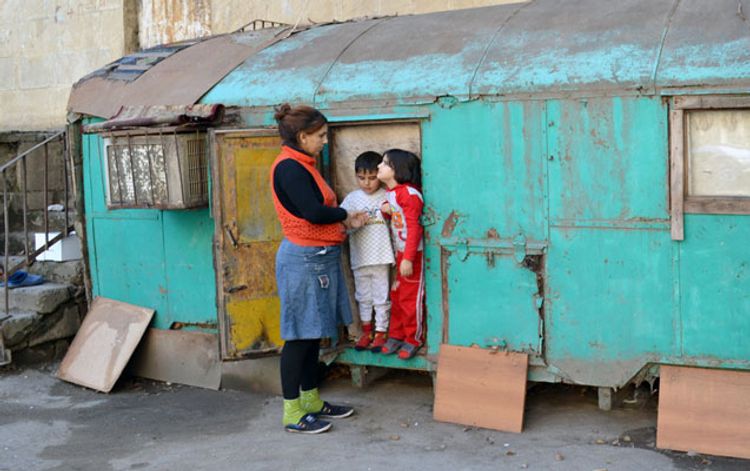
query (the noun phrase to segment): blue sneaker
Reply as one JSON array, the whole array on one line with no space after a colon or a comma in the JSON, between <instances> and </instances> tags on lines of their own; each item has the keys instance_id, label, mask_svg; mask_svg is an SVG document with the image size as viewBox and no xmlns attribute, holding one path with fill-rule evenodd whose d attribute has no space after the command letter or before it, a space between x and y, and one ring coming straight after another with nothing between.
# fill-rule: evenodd
<instances>
[{"instance_id":1,"label":"blue sneaker","mask_svg":"<svg viewBox=\"0 0 750 471\"><path fill-rule=\"evenodd\" d=\"M354 411L353 407L334 405L324 401L323 407L320 412L314 413L318 418L331 419L336 419L345 418L353 415Z\"/></svg>"},{"instance_id":2,"label":"blue sneaker","mask_svg":"<svg viewBox=\"0 0 750 471\"><path fill-rule=\"evenodd\" d=\"M285 426L285 431L293 433L316 434L328 431L333 426L330 422L319 420L315 414L305 414L299 421L297 424L289 424Z\"/></svg>"},{"instance_id":3,"label":"blue sneaker","mask_svg":"<svg viewBox=\"0 0 750 471\"><path fill-rule=\"evenodd\" d=\"M36 275L30 274L24 271L18 271L12 275L8 279L8 288L11 289L42 284L45 281L41 275ZM4 282L0 280L0 287L4 287Z\"/></svg>"},{"instance_id":4,"label":"blue sneaker","mask_svg":"<svg viewBox=\"0 0 750 471\"><path fill-rule=\"evenodd\" d=\"M388 355L396 353L399 351L404 343L402 340L391 338L389 338L384 345L380 348L380 353L384 355Z\"/></svg>"}]
</instances>

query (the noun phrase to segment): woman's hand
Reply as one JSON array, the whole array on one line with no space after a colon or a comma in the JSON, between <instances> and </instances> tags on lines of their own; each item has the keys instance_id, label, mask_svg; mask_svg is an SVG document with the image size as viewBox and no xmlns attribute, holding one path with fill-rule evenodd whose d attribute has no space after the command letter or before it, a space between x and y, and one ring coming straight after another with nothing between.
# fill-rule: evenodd
<instances>
[{"instance_id":1,"label":"woman's hand","mask_svg":"<svg viewBox=\"0 0 750 471\"><path fill-rule=\"evenodd\" d=\"M357 229L363 226L369 218L368 214L364 211L352 212L347 211L347 218L343 222L344 226L348 229Z\"/></svg>"},{"instance_id":2,"label":"woman's hand","mask_svg":"<svg viewBox=\"0 0 750 471\"><path fill-rule=\"evenodd\" d=\"M399 268L400 274L404 277L408 277L412 275L413 273L413 265L411 261L407 260L402 260Z\"/></svg>"},{"instance_id":3,"label":"woman's hand","mask_svg":"<svg viewBox=\"0 0 750 471\"><path fill-rule=\"evenodd\" d=\"M390 215L392 211L390 205L387 201L382 204L380 209L382 214Z\"/></svg>"}]
</instances>

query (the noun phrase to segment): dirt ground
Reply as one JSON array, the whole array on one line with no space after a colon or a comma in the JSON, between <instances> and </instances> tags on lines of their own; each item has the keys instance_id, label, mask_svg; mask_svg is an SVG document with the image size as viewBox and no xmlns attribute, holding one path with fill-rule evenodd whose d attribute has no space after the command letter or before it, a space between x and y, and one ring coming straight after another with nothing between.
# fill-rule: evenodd
<instances>
[{"instance_id":1,"label":"dirt ground","mask_svg":"<svg viewBox=\"0 0 750 471\"><path fill-rule=\"evenodd\" d=\"M750 469L750 461L655 450L656 403L649 394L611 412L599 411L594 389L541 383L528 391L524 433L506 433L436 422L432 418L433 387L429 375L393 371L363 390L355 389L346 378L332 379L322 388L324 399L354 406L358 412L353 418L336 421L332 431L315 437L285 433L280 425L281 397L230 390L214 391L124 377L109 396L56 380L53 366L0 372L0 470L216 470L275 470L284 469L327 470L335 469L362 470L414 469L427 470L715 470L737 471Z\"/></svg>"}]
</instances>

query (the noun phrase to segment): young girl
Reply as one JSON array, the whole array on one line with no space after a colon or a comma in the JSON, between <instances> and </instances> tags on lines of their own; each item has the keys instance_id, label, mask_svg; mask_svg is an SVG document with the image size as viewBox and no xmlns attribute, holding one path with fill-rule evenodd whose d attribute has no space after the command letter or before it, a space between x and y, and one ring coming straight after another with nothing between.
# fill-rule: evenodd
<instances>
[{"instance_id":1,"label":"young girl","mask_svg":"<svg viewBox=\"0 0 750 471\"><path fill-rule=\"evenodd\" d=\"M413 153L399 149L391 149L384 153L382 162L378 166L378 177L387 187L387 202L382 205L381 212L391 219L391 230L396 256L397 277L391 291L391 313L388 342L380 349L382 354L392 354L398 352L398 357L405 360L414 357L424 340L423 309L424 283L423 274L423 246L422 239L423 229L419 220L423 207L422 195L420 191L421 183L420 161Z\"/></svg>"}]
</instances>

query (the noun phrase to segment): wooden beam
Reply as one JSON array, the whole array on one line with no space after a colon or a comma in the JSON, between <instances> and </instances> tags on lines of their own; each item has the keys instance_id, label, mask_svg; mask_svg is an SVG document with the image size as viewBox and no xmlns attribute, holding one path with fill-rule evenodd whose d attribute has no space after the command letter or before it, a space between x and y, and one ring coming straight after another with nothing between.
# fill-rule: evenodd
<instances>
[{"instance_id":1,"label":"wooden beam","mask_svg":"<svg viewBox=\"0 0 750 471\"><path fill-rule=\"evenodd\" d=\"M684 240L684 166L685 159L684 152L684 112L681 110L671 110L670 115L670 206L671 234L672 240L680 241Z\"/></svg>"}]
</instances>

